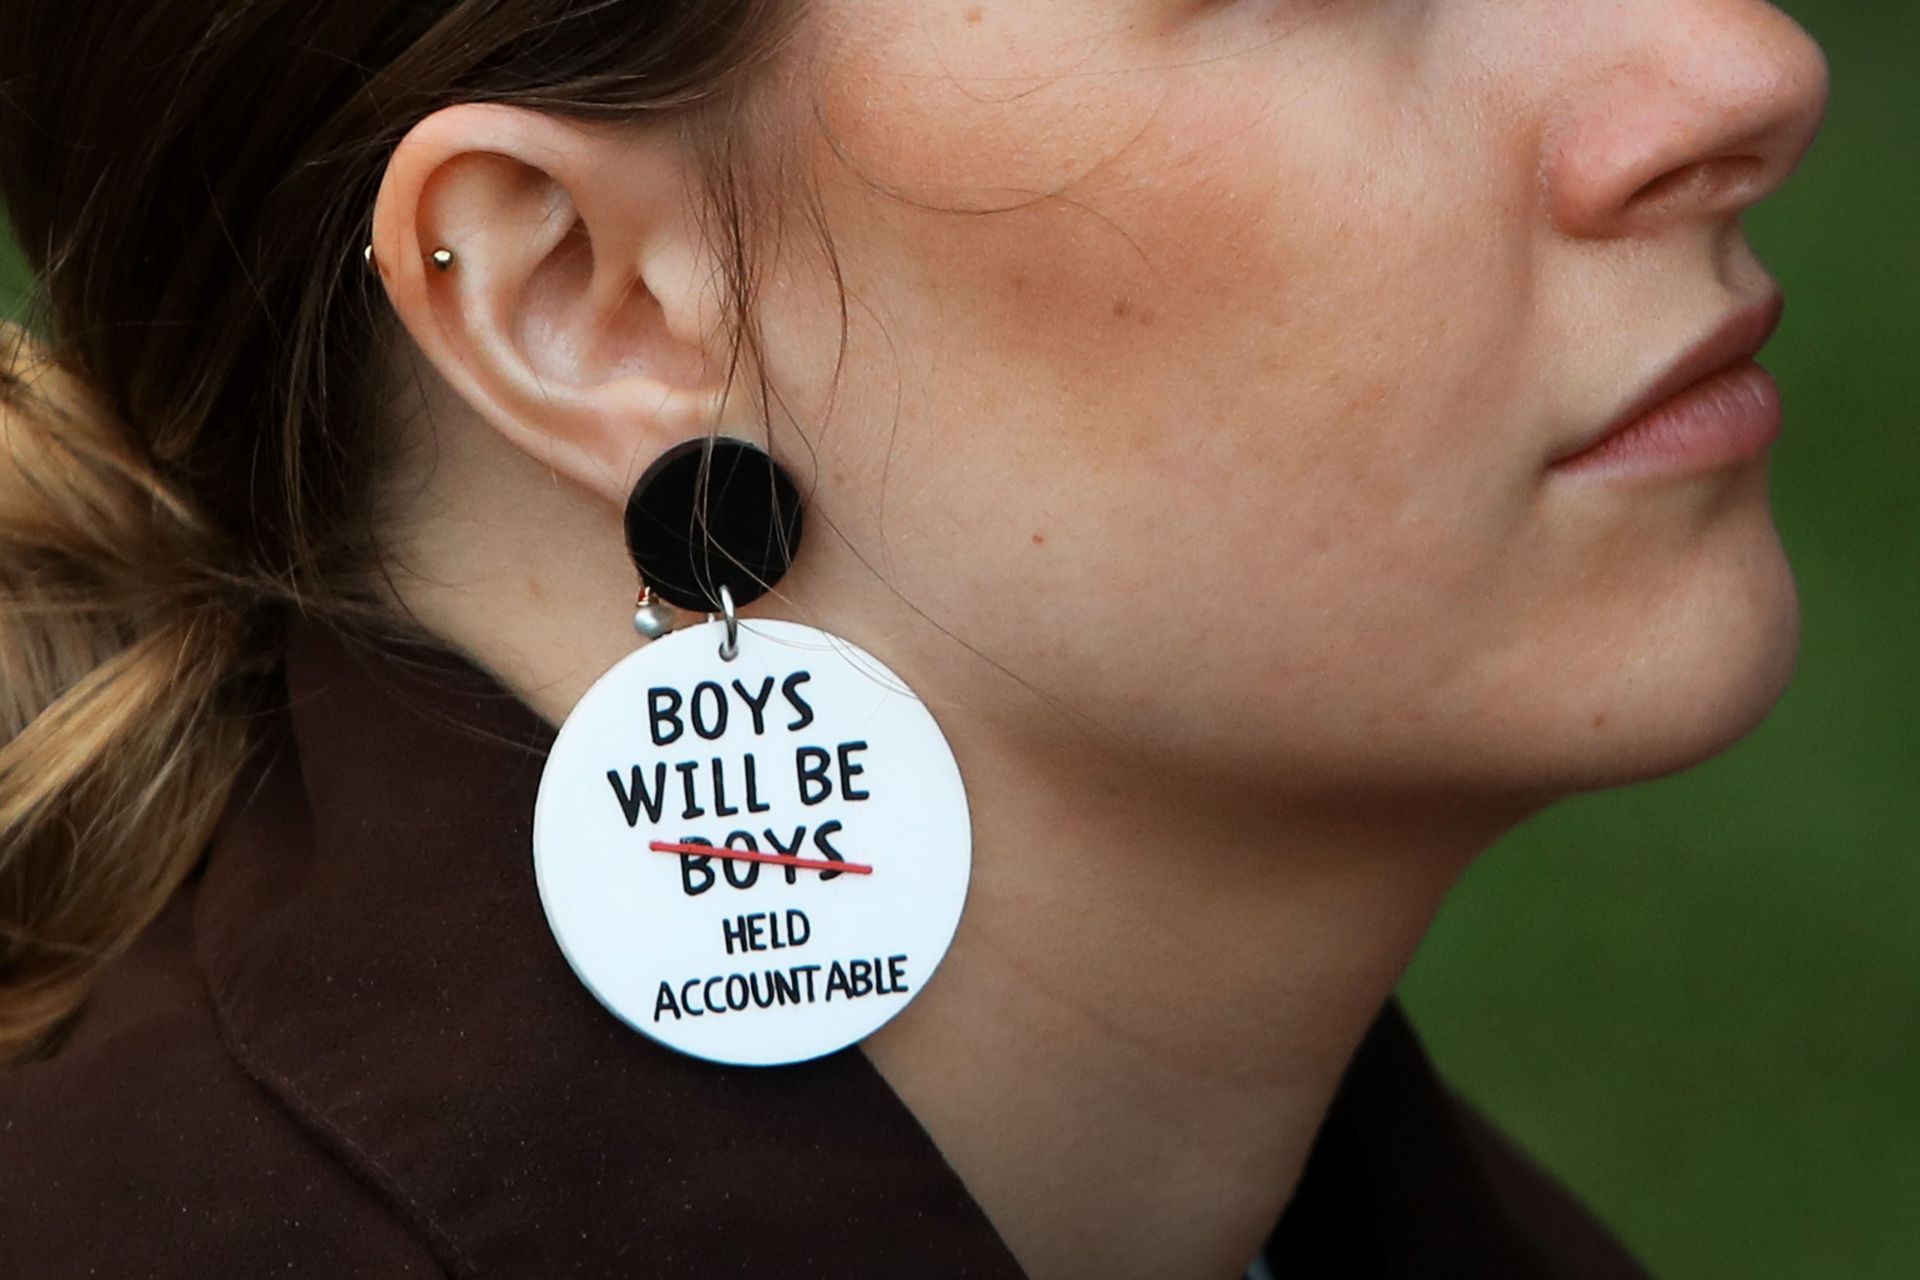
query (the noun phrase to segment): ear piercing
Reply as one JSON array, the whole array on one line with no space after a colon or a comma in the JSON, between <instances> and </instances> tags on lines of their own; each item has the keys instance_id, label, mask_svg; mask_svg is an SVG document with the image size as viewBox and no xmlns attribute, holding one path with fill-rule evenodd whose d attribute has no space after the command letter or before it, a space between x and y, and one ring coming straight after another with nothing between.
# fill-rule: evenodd
<instances>
[{"instance_id":1,"label":"ear piercing","mask_svg":"<svg viewBox=\"0 0 1920 1280\"><path fill-rule=\"evenodd\" d=\"M451 249L444 247L438 247L430 254L430 260L437 269L445 271L451 268L455 260L455 255ZM378 264L374 256L372 243L368 242L363 251L363 257L367 267L378 271Z\"/></svg>"}]
</instances>

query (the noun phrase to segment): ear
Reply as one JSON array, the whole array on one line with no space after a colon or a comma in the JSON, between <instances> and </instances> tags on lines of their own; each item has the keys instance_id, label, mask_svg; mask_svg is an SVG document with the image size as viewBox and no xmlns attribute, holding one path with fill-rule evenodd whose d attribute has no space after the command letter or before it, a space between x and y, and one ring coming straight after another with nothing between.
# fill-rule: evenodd
<instances>
[{"instance_id":1,"label":"ear","mask_svg":"<svg viewBox=\"0 0 1920 1280\"><path fill-rule=\"evenodd\" d=\"M373 254L393 306L422 353L480 415L516 445L581 486L621 504L646 463L679 440L707 433L722 422L725 367L719 264L701 233L701 175L670 125L617 126L566 119L507 104L469 102L446 107L418 122L395 149L385 171L373 215ZM454 256L444 271L431 258L443 247Z\"/></svg>"}]
</instances>

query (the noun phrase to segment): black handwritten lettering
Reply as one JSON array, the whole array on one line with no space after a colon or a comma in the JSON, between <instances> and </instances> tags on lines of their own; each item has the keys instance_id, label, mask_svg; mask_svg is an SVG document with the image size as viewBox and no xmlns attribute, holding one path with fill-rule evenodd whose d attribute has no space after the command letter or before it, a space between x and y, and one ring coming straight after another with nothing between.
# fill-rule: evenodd
<instances>
[{"instance_id":1,"label":"black handwritten lettering","mask_svg":"<svg viewBox=\"0 0 1920 1280\"><path fill-rule=\"evenodd\" d=\"M716 882L711 856L681 853L680 858L683 891L686 896L698 896L710 890ZM681 839L678 843L711 846L711 842L702 838L689 836Z\"/></svg>"},{"instance_id":2,"label":"black handwritten lettering","mask_svg":"<svg viewBox=\"0 0 1920 1280\"><path fill-rule=\"evenodd\" d=\"M865 765L850 763L851 752L867 750L868 744L865 740L838 743L837 750L841 796L848 801L856 801L868 799L871 792L855 789L852 782L854 776L865 771Z\"/></svg>"},{"instance_id":3,"label":"black handwritten lettering","mask_svg":"<svg viewBox=\"0 0 1920 1280\"><path fill-rule=\"evenodd\" d=\"M831 796L833 786L827 775L827 770L832 761L832 756L825 748L814 746L801 746L796 750L795 761L797 779L802 805L817 805Z\"/></svg>"},{"instance_id":4,"label":"black handwritten lettering","mask_svg":"<svg viewBox=\"0 0 1920 1280\"><path fill-rule=\"evenodd\" d=\"M688 702L688 719L697 735L709 741L717 739L724 735L728 721L729 707L724 687L713 681L703 681L697 684ZM712 711L710 716L702 714L703 695L710 695Z\"/></svg>"},{"instance_id":5,"label":"black handwritten lettering","mask_svg":"<svg viewBox=\"0 0 1920 1280\"><path fill-rule=\"evenodd\" d=\"M812 723L815 716L810 704L796 692L799 685L811 680L811 673L803 670L789 674L781 684L782 693L797 713L797 718L786 725L788 731L797 731Z\"/></svg>"},{"instance_id":6,"label":"black handwritten lettering","mask_svg":"<svg viewBox=\"0 0 1920 1280\"><path fill-rule=\"evenodd\" d=\"M698 804L694 775L698 768L698 761L689 761L676 764L675 769L682 777L685 806L681 815L682 820L688 820L705 815L706 810Z\"/></svg>"},{"instance_id":7,"label":"black handwritten lettering","mask_svg":"<svg viewBox=\"0 0 1920 1280\"><path fill-rule=\"evenodd\" d=\"M746 704L753 719L755 736L765 734L765 725L764 712L771 698L775 682L771 675L764 678L758 697L750 693L738 679L732 680L732 686Z\"/></svg>"},{"instance_id":8,"label":"black handwritten lettering","mask_svg":"<svg viewBox=\"0 0 1920 1280\"><path fill-rule=\"evenodd\" d=\"M655 746L671 744L684 734L684 726L678 715L682 702L681 696L677 690L669 687L652 687L648 692L651 737ZM663 726L670 726L670 732L663 732Z\"/></svg>"},{"instance_id":9,"label":"black handwritten lettering","mask_svg":"<svg viewBox=\"0 0 1920 1280\"><path fill-rule=\"evenodd\" d=\"M665 762L656 762L654 786L649 793L639 764L631 765L631 790L623 786L617 770L609 770L607 775L630 828L637 826L640 812L643 806L650 821L657 824L661 819L667 768Z\"/></svg>"}]
</instances>

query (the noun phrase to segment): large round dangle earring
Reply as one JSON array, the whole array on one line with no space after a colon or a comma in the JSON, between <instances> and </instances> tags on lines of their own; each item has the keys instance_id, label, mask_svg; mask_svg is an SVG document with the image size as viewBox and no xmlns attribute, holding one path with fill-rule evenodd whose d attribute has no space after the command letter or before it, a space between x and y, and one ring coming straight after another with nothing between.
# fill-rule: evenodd
<instances>
[{"instance_id":1,"label":"large round dangle earring","mask_svg":"<svg viewBox=\"0 0 1920 1280\"><path fill-rule=\"evenodd\" d=\"M788 473L761 447L732 437L702 437L667 450L638 480L625 510L626 543L642 583L632 622L646 642L602 674L560 725L539 782L532 833L536 879L549 926L575 974L610 1012L663 1046L716 1063L763 1066L804 1061L851 1046L888 1021L923 989L951 943L967 892L971 861L971 822L960 771L944 736L921 700L876 657L841 637L799 622L739 615L780 580L795 556L804 520L798 490ZM707 619L675 626L690 611Z\"/></svg>"}]
</instances>

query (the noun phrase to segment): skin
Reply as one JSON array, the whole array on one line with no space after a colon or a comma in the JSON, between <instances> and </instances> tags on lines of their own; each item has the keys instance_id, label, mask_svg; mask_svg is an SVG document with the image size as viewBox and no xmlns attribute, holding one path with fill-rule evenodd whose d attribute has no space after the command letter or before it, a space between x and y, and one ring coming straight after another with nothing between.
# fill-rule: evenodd
<instances>
[{"instance_id":1,"label":"skin","mask_svg":"<svg viewBox=\"0 0 1920 1280\"><path fill-rule=\"evenodd\" d=\"M388 493L396 598L554 722L635 642L619 513L634 479L669 444L714 429L766 441L811 489L809 537L780 589L743 612L814 622L878 653L925 698L956 750L975 817L975 881L955 945L923 995L864 1045L1034 1276L1237 1276L1285 1203L1340 1072L1460 870L1506 829L1557 798L1686 769L1749 733L1784 691L1798 650L1797 592L1768 507L1766 457L1693 475L1610 478L1547 471L1547 459L1605 423L1687 347L1772 288L1737 219L1787 177L1818 130L1829 86L1820 50L1788 17L1756 0L1023 0L818 0L761 95L787 168L817 192L851 298L846 351L828 258L797 216L763 225L765 370L782 404L767 423L726 379L716 250L699 235L699 170L663 125L582 125L500 105L460 104L420 122L390 159L373 235L396 316L394 429L417 446ZM442 244L459 257L444 274L425 261Z\"/></svg>"}]
</instances>

